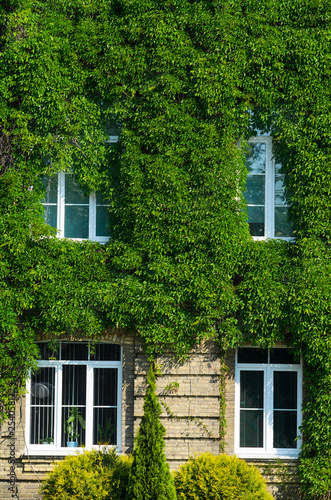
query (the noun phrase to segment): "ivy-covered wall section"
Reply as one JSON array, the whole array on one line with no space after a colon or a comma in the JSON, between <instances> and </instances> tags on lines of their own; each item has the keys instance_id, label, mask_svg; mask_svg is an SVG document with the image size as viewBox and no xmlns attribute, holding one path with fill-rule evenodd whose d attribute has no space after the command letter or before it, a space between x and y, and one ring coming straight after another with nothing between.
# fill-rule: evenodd
<instances>
[{"instance_id":1,"label":"ivy-covered wall section","mask_svg":"<svg viewBox=\"0 0 331 500\"><path fill-rule=\"evenodd\" d=\"M37 355L33 341L36 332L96 338L106 326L129 328L143 337L149 355L171 343L181 355L206 336L214 336L222 348L239 345L244 339L267 346L282 340L303 357L305 365L305 395L301 475L306 495L327 495L331 489L331 347L330 343L331 265L331 133L330 64L331 50L331 7L328 0L173 0L168 1L142 0L5 0L0 5L0 327L0 392L4 419L12 390L21 386ZM272 130L275 156L283 165L296 235L294 242L253 242L249 234L243 194L245 183L245 143L255 128ZM43 221L41 175L54 175L61 170L72 170L85 192L100 191L111 201L110 222L112 237L107 245L58 239ZM119 142L113 148L106 142L109 123L120 128Z\"/></svg>"}]
</instances>

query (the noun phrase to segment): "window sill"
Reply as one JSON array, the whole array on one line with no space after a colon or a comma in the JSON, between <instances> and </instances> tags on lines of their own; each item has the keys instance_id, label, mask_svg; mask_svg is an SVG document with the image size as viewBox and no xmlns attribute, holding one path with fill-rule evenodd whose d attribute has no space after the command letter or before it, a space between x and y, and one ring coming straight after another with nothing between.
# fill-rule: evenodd
<instances>
[{"instance_id":1,"label":"window sill","mask_svg":"<svg viewBox=\"0 0 331 500\"><path fill-rule=\"evenodd\" d=\"M261 451L259 452L236 452L236 454L239 458L246 459L262 460L267 459L289 459L291 460L298 459L299 455L299 450L284 450L283 452L269 453Z\"/></svg>"},{"instance_id":2,"label":"window sill","mask_svg":"<svg viewBox=\"0 0 331 500\"><path fill-rule=\"evenodd\" d=\"M105 451L110 449L115 448L117 453L121 453L121 450L114 445L96 445L91 448L87 448L82 446L76 447L65 447L57 448L51 445L37 445L31 446L25 449L24 456L59 456L59 457L63 456L74 455L78 452L79 453L83 453L84 451L99 450Z\"/></svg>"}]
</instances>

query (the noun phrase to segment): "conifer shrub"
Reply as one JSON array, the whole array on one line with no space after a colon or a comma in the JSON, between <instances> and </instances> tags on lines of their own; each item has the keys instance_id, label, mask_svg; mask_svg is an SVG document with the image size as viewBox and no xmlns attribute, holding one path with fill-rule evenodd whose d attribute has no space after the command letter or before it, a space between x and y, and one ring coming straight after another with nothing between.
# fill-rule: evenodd
<instances>
[{"instance_id":1,"label":"conifer shrub","mask_svg":"<svg viewBox=\"0 0 331 500\"><path fill-rule=\"evenodd\" d=\"M174 478L177 495L178 500L272 500L271 494L267 491L265 481L259 471L253 466L249 465L244 461L234 456L228 456L224 454L215 456L208 453L204 453L196 457L192 457L174 473Z\"/></svg>"},{"instance_id":2,"label":"conifer shrub","mask_svg":"<svg viewBox=\"0 0 331 500\"><path fill-rule=\"evenodd\" d=\"M72 456L68 456L63 460L57 463L41 486L41 490L44 500L123 500L125 499L130 467L132 462L131 457L118 456L114 449L107 451L86 451L83 453Z\"/></svg>"},{"instance_id":3,"label":"conifer shrub","mask_svg":"<svg viewBox=\"0 0 331 500\"><path fill-rule=\"evenodd\" d=\"M133 462L130 472L127 500L176 500L176 493L173 478L170 472L166 459L164 451L165 445L164 441L165 429L160 420L160 416L162 411L155 392L156 386L155 375L151 364L147 379L148 385L143 408L144 412L135 441L135 448L133 452Z\"/></svg>"}]
</instances>

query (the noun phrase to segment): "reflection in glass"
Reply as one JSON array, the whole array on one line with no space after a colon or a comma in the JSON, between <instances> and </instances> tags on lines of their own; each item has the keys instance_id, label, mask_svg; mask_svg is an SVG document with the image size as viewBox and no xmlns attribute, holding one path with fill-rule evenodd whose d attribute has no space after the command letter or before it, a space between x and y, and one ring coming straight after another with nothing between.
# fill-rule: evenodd
<instances>
[{"instance_id":1,"label":"reflection in glass","mask_svg":"<svg viewBox=\"0 0 331 500\"><path fill-rule=\"evenodd\" d=\"M52 444L54 440L54 404L55 382L55 368L40 368L36 374L32 375L31 380L31 399L30 442L33 444Z\"/></svg>"},{"instance_id":2,"label":"reflection in glass","mask_svg":"<svg viewBox=\"0 0 331 500\"><path fill-rule=\"evenodd\" d=\"M266 143L249 143L250 152L246 156L246 164L249 174L265 174L266 156Z\"/></svg>"},{"instance_id":3,"label":"reflection in glass","mask_svg":"<svg viewBox=\"0 0 331 500\"><path fill-rule=\"evenodd\" d=\"M58 184L58 180L57 176L55 177L43 176L41 180L45 190L44 200L41 202L47 204L52 203L56 204L57 202Z\"/></svg>"},{"instance_id":4,"label":"reflection in glass","mask_svg":"<svg viewBox=\"0 0 331 500\"><path fill-rule=\"evenodd\" d=\"M96 236L110 236L109 223L108 208L107 206L103 206L97 205L96 208Z\"/></svg>"},{"instance_id":5,"label":"reflection in glass","mask_svg":"<svg viewBox=\"0 0 331 500\"><path fill-rule=\"evenodd\" d=\"M265 201L265 175L248 175L247 179L246 184L245 198L248 204L257 205L263 205L264 207Z\"/></svg>"},{"instance_id":6,"label":"reflection in glass","mask_svg":"<svg viewBox=\"0 0 331 500\"><path fill-rule=\"evenodd\" d=\"M75 179L73 174L65 174L65 204L87 204L88 206L89 200L89 196L85 195L82 189L78 183Z\"/></svg>"},{"instance_id":7,"label":"reflection in glass","mask_svg":"<svg viewBox=\"0 0 331 500\"><path fill-rule=\"evenodd\" d=\"M285 187L284 182L284 176L282 175L275 175L275 205L285 205L286 203Z\"/></svg>"},{"instance_id":8,"label":"reflection in glass","mask_svg":"<svg viewBox=\"0 0 331 500\"><path fill-rule=\"evenodd\" d=\"M43 217L46 223L52 227L57 228L57 206L49 205L44 205L44 210Z\"/></svg>"},{"instance_id":9,"label":"reflection in glass","mask_svg":"<svg viewBox=\"0 0 331 500\"><path fill-rule=\"evenodd\" d=\"M41 180L45 190L45 194L42 203L44 207L44 211L43 216L46 223L47 224L55 228L57 227L57 205L58 185L58 181L57 177L53 178L48 176L43 176Z\"/></svg>"},{"instance_id":10,"label":"reflection in glass","mask_svg":"<svg viewBox=\"0 0 331 500\"><path fill-rule=\"evenodd\" d=\"M89 224L89 206L69 205L65 205L65 232L64 236L70 238L88 238Z\"/></svg>"},{"instance_id":11,"label":"reflection in glass","mask_svg":"<svg viewBox=\"0 0 331 500\"><path fill-rule=\"evenodd\" d=\"M250 234L253 236L264 236L265 232L265 225L264 221L265 215L264 207L248 206L248 221L250 229Z\"/></svg>"},{"instance_id":12,"label":"reflection in glass","mask_svg":"<svg viewBox=\"0 0 331 500\"><path fill-rule=\"evenodd\" d=\"M275 236L289 237L293 236L293 224L289 221L288 212L288 207L275 207Z\"/></svg>"}]
</instances>

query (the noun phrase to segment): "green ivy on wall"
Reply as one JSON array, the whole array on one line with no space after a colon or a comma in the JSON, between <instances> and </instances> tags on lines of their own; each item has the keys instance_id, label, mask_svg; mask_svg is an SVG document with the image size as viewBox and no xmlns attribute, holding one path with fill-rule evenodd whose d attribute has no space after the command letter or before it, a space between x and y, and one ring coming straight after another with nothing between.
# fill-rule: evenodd
<instances>
[{"instance_id":1,"label":"green ivy on wall","mask_svg":"<svg viewBox=\"0 0 331 500\"><path fill-rule=\"evenodd\" d=\"M21 386L37 355L33 341L36 332L96 338L106 326L131 329L142 337L149 355L170 344L182 355L207 336L215 337L222 349L240 344L245 339L264 346L282 340L303 357L305 368L305 393L301 473L306 495L327 495L331 488L330 333L331 138L330 59L331 50L330 7L328 0L172 0L161 2L153 0L8 0L0 3L0 339L0 395L4 408L13 387ZM246 174L244 144L255 128L272 130L275 157L283 164L297 238L291 243L278 241L252 242L249 234L243 196ZM100 191L111 201L110 222L112 237L107 245L58 239L42 219L40 177L72 169L85 192ZM106 143L107 123L120 125L120 138L114 149Z\"/></svg>"}]
</instances>

